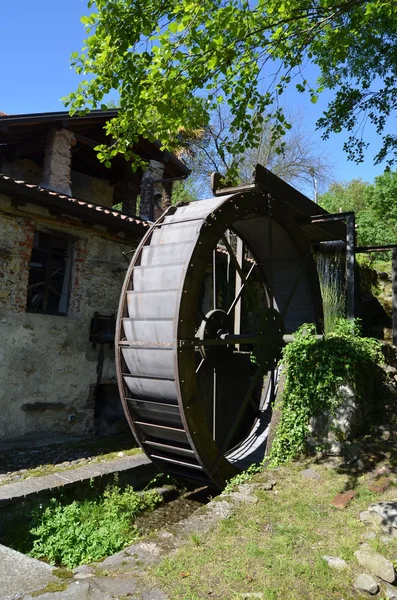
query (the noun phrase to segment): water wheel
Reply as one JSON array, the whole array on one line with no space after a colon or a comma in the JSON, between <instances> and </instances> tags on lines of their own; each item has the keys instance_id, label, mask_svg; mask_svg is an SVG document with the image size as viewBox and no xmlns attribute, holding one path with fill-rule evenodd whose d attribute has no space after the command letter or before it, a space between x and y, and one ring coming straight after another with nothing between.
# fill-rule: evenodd
<instances>
[{"instance_id":1,"label":"water wheel","mask_svg":"<svg viewBox=\"0 0 397 600\"><path fill-rule=\"evenodd\" d=\"M116 331L118 381L125 414L139 445L161 470L204 484L220 487L241 469L263 458L269 423L270 405L277 391L279 354L287 336L304 322L320 322L322 315L321 299L317 274L310 250L310 229L299 225L298 216L320 211L316 205L295 209L291 198L277 199L255 184L234 193L170 208L150 229L137 248L129 267L122 292Z\"/></svg>"}]
</instances>

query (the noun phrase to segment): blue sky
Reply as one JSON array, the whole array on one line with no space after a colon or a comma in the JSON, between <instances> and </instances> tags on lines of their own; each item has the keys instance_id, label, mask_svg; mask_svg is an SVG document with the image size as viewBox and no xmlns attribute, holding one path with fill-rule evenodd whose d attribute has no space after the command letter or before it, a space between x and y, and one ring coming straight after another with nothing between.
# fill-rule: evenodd
<instances>
[{"instance_id":1,"label":"blue sky","mask_svg":"<svg viewBox=\"0 0 397 600\"><path fill-rule=\"evenodd\" d=\"M0 14L0 54L2 58L0 75L0 111L12 114L64 110L60 98L76 88L80 78L70 69L69 59L72 52L81 48L84 37L84 28L80 21L80 17L88 13L86 0L19 0L9 1L2 0ZM370 150L364 163L360 166L348 161L342 147L348 134L335 134L326 142L322 142L320 132L315 132L315 123L331 96L328 92L321 94L317 105L310 104L309 96L291 92L284 100L284 105L292 111L296 111L302 114L308 131L319 146L319 150L329 156L335 180L341 181L359 178L369 181L383 172L384 166L373 166L372 158L379 144L374 131L367 128L366 135L371 144ZM313 79L315 70L309 72Z\"/></svg>"}]
</instances>

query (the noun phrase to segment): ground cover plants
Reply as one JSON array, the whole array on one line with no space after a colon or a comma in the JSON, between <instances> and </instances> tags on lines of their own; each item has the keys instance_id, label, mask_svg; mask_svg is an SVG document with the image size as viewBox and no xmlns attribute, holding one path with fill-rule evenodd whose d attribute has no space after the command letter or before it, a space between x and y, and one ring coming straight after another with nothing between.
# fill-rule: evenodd
<instances>
[{"instance_id":1,"label":"ground cover plants","mask_svg":"<svg viewBox=\"0 0 397 600\"><path fill-rule=\"evenodd\" d=\"M286 377L284 389L276 404L281 411L281 418L270 453L270 459L273 466L295 457L305 449L305 441L309 435L309 419L327 410L333 415L343 400L338 388L343 384L349 384L354 391L358 402L363 402L374 380L377 368L381 361L380 344L376 339L360 337L358 323L340 319L335 324L333 330L321 339L316 338L315 326L311 324L304 325L296 332L293 342L287 345L283 351L283 360L286 367Z\"/></svg>"},{"instance_id":2,"label":"ground cover plants","mask_svg":"<svg viewBox=\"0 0 397 600\"><path fill-rule=\"evenodd\" d=\"M145 510L152 510L163 500L155 490L135 491L130 485L123 489L115 484L108 487L104 492L93 499L77 500L70 502L53 498L45 505L39 505L22 520L22 526L9 528L10 533L2 540L5 544L22 551L35 558L44 560L50 564L70 568L86 563L99 560L114 553L131 544L139 537L139 532L134 522L136 517Z\"/></svg>"}]
</instances>

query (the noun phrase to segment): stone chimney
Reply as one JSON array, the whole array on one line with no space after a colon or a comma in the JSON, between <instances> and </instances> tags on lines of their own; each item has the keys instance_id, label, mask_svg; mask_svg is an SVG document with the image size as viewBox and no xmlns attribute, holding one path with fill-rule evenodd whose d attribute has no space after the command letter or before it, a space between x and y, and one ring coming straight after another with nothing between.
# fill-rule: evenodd
<instances>
[{"instance_id":1,"label":"stone chimney","mask_svg":"<svg viewBox=\"0 0 397 600\"><path fill-rule=\"evenodd\" d=\"M44 188L67 195L71 196L71 149L74 138L74 134L70 131L66 129L59 130L53 129L48 132L44 158L43 173L43 179L40 185Z\"/></svg>"},{"instance_id":2,"label":"stone chimney","mask_svg":"<svg viewBox=\"0 0 397 600\"><path fill-rule=\"evenodd\" d=\"M140 217L145 220L155 220L161 213L161 203L163 191L163 186L161 181L164 176L164 164L155 160L150 160L149 164L142 177L141 190Z\"/></svg>"}]
</instances>

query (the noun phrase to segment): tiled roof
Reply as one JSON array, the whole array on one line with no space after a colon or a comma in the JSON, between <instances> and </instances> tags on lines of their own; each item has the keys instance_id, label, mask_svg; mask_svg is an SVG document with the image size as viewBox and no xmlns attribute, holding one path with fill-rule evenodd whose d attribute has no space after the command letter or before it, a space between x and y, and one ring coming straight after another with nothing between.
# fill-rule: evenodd
<instances>
[{"instance_id":1,"label":"tiled roof","mask_svg":"<svg viewBox=\"0 0 397 600\"><path fill-rule=\"evenodd\" d=\"M137 217L132 217L120 211L107 207L88 202L63 194L55 192L21 180L16 180L10 177L0 173L0 191L6 194L28 196L27 201L40 204L51 205L51 201L56 201L57 206L53 208L62 208L65 213L75 212L81 212L81 218L90 213L93 220L97 219L103 224L105 219L109 221L108 225L117 229L117 226L122 223L125 230L129 223L135 231L139 228L142 228L142 234L151 224Z\"/></svg>"}]
</instances>

